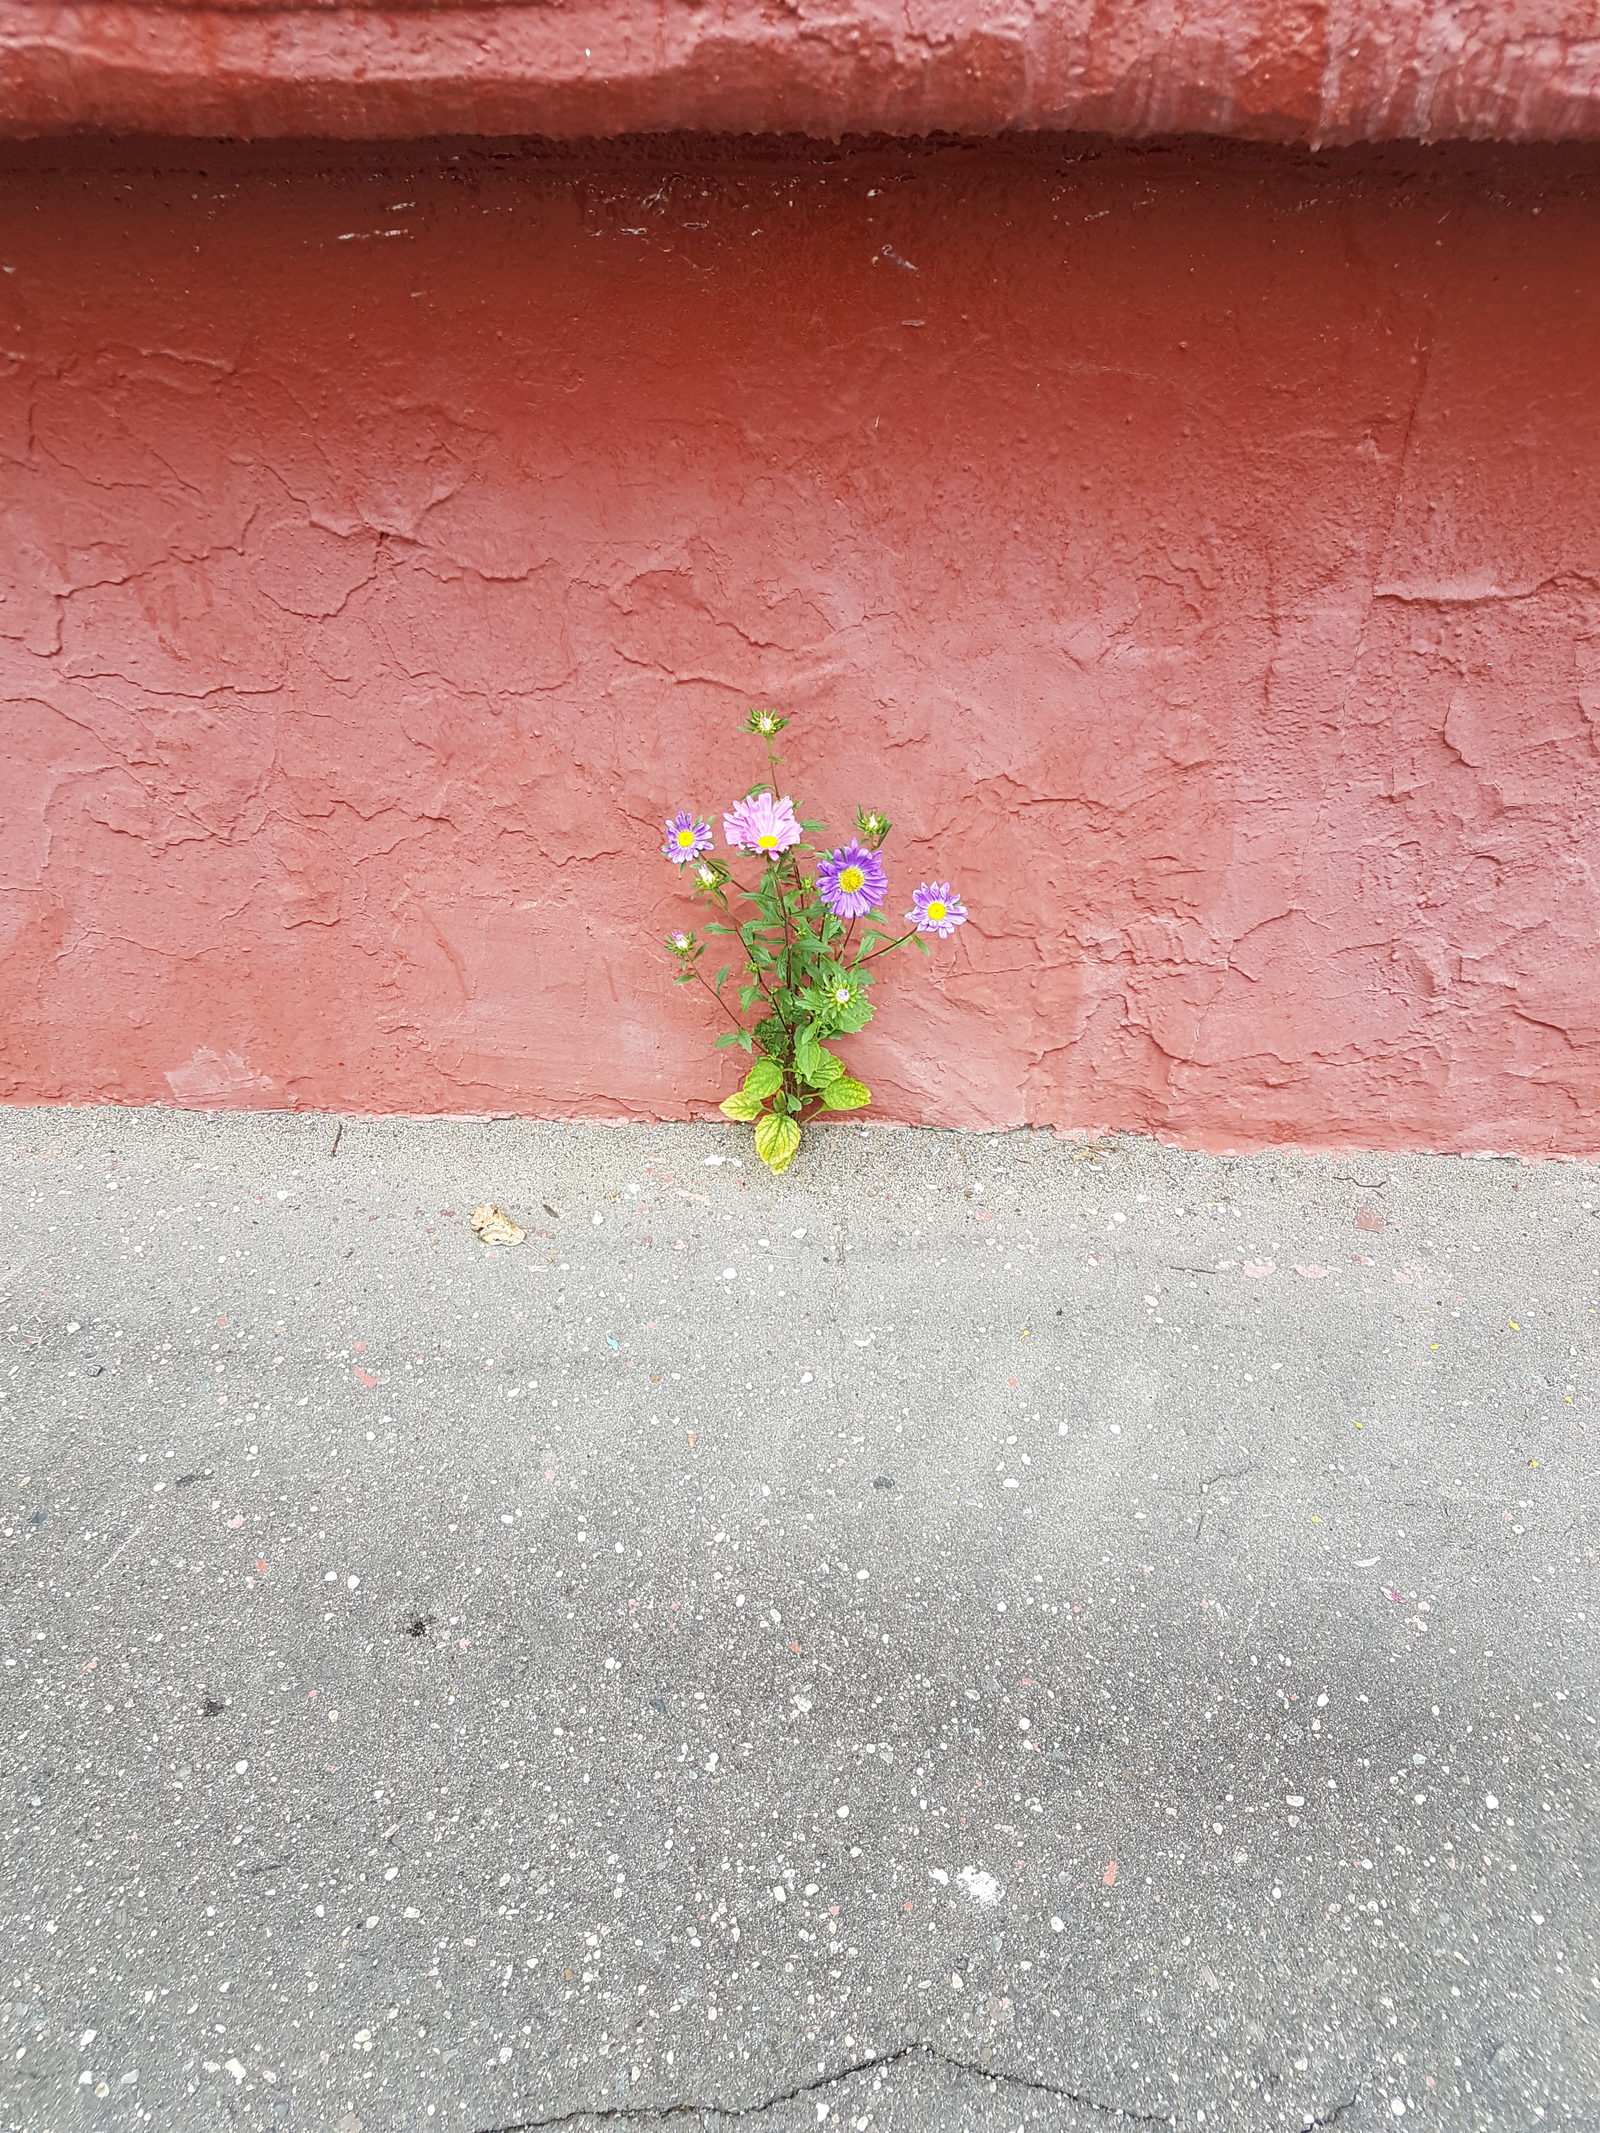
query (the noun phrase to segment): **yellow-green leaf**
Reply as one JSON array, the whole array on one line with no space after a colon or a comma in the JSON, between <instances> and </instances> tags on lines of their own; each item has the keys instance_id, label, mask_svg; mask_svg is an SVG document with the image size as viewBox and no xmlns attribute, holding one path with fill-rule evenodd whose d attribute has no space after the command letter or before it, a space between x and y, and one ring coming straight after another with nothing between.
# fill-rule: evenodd
<instances>
[{"instance_id":1,"label":"yellow-green leaf","mask_svg":"<svg viewBox=\"0 0 1600 2133\"><path fill-rule=\"evenodd\" d=\"M864 1084L846 1074L841 1074L830 1082L823 1094L824 1108L831 1110L852 1110L866 1106L871 1102L870 1090Z\"/></svg>"},{"instance_id":2,"label":"yellow-green leaf","mask_svg":"<svg viewBox=\"0 0 1600 2133\"><path fill-rule=\"evenodd\" d=\"M820 1048L816 1048L813 1056L808 1059L803 1068L805 1078L809 1085L823 1092L845 1074L845 1070L841 1061L834 1055Z\"/></svg>"},{"instance_id":3,"label":"yellow-green leaf","mask_svg":"<svg viewBox=\"0 0 1600 2133\"><path fill-rule=\"evenodd\" d=\"M743 1090L746 1095L763 1101L774 1094L783 1086L783 1070L773 1061L762 1058L753 1065L743 1084ZM747 1117L755 1114L736 1114Z\"/></svg>"},{"instance_id":4,"label":"yellow-green leaf","mask_svg":"<svg viewBox=\"0 0 1600 2133\"><path fill-rule=\"evenodd\" d=\"M762 1099L741 1090L723 1100L718 1108L730 1119L746 1121L759 1117L762 1110Z\"/></svg>"},{"instance_id":5,"label":"yellow-green leaf","mask_svg":"<svg viewBox=\"0 0 1600 2133\"><path fill-rule=\"evenodd\" d=\"M801 1129L794 1119L786 1115L768 1114L758 1120L755 1131L755 1145L758 1156L775 1175L780 1175L790 1166L801 1143Z\"/></svg>"}]
</instances>

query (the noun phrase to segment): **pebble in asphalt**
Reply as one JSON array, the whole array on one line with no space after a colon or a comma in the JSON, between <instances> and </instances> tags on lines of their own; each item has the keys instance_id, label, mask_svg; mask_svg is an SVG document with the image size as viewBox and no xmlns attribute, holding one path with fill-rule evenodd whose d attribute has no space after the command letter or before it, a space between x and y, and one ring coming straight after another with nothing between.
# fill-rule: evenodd
<instances>
[{"instance_id":1,"label":"pebble in asphalt","mask_svg":"<svg viewBox=\"0 0 1600 2133\"><path fill-rule=\"evenodd\" d=\"M678 2123L798 2128L1441 2127L1600 2126L1594 1625L1599 1182L1591 1167L1423 1158L1192 1155L1141 1142L824 1129L776 1183L738 1130L228 1117L108 1110L10 1114L0 1201L4 1293L1 2124L15 2131L302 2127L341 2133ZM522 1247L486 1250L465 1218L492 1200L527 1228Z\"/></svg>"}]
</instances>

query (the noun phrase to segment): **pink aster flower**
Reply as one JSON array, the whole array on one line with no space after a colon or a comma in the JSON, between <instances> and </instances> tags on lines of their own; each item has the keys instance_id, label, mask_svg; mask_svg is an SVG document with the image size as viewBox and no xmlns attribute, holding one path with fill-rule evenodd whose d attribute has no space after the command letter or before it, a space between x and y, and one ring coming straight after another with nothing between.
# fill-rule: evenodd
<instances>
[{"instance_id":1,"label":"pink aster flower","mask_svg":"<svg viewBox=\"0 0 1600 2133\"><path fill-rule=\"evenodd\" d=\"M866 915L881 904L887 890L887 874L876 853L853 841L818 863L816 875L817 887L823 902L839 918L854 918Z\"/></svg>"},{"instance_id":2,"label":"pink aster flower","mask_svg":"<svg viewBox=\"0 0 1600 2133\"><path fill-rule=\"evenodd\" d=\"M968 915L966 908L952 893L948 883L921 884L913 896L913 908L904 915L920 932L935 932L942 938L949 938L957 926L966 922Z\"/></svg>"},{"instance_id":3,"label":"pink aster flower","mask_svg":"<svg viewBox=\"0 0 1600 2133\"><path fill-rule=\"evenodd\" d=\"M736 849L749 850L771 860L800 841L802 833L794 814L792 802L788 797L776 798L768 792L760 792L736 805L724 818L724 835L728 844Z\"/></svg>"},{"instance_id":4,"label":"pink aster flower","mask_svg":"<svg viewBox=\"0 0 1600 2133\"><path fill-rule=\"evenodd\" d=\"M665 822L667 840L661 848L664 855L676 864L687 863L712 846L713 840L710 823L699 819L686 810L680 810Z\"/></svg>"}]
</instances>

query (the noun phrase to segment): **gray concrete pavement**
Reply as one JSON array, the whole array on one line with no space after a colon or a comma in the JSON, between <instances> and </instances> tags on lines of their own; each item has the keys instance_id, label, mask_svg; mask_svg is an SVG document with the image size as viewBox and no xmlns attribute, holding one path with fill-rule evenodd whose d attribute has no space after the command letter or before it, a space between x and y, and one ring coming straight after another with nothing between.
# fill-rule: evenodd
<instances>
[{"instance_id":1,"label":"gray concrete pavement","mask_svg":"<svg viewBox=\"0 0 1600 2133\"><path fill-rule=\"evenodd\" d=\"M1600 2127L1594 1616L1600 1179L1590 1167L1396 1158L1209 1158L1151 1146L834 1128L775 1184L736 1129L400 1123L101 1112L9 1113L0 1181L4 1420L0 2124L17 2131L303 2127L341 2133L670 2123L874 2129L1185 2127ZM486 1199L528 1226L521 1247L489 1252L465 1220Z\"/></svg>"}]
</instances>

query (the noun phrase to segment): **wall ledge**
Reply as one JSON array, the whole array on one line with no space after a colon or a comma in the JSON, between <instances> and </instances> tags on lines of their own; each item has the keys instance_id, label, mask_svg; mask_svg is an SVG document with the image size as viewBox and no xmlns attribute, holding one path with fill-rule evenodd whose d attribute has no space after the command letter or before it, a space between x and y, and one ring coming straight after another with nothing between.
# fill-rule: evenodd
<instances>
[{"instance_id":1,"label":"wall ledge","mask_svg":"<svg viewBox=\"0 0 1600 2133\"><path fill-rule=\"evenodd\" d=\"M1130 139L1185 133L1319 147L1397 140L1571 141L1600 139L1600 45L1591 0L1106 0L642 0L357 6L286 0L100 0L74 6L0 0L0 135L14 139L107 130L195 137L390 139L446 134L580 138L668 132L923 135L1079 130Z\"/></svg>"}]
</instances>

